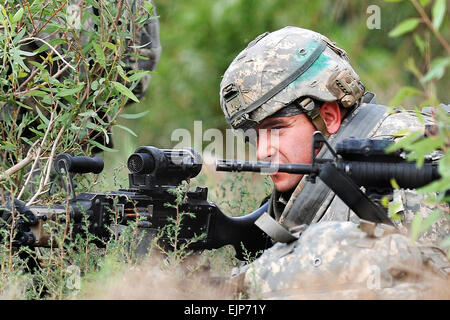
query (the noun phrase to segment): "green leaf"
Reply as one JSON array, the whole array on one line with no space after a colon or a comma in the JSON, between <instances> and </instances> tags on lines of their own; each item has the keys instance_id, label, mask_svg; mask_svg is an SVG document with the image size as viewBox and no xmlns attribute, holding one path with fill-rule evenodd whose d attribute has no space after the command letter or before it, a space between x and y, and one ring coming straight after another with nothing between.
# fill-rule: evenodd
<instances>
[{"instance_id":1,"label":"green leaf","mask_svg":"<svg viewBox=\"0 0 450 320\"><path fill-rule=\"evenodd\" d=\"M112 82L114 86L118 91L126 96L132 100L136 102L139 102L139 99L134 95L132 91L122 84L118 82L114 81Z\"/></svg>"},{"instance_id":2,"label":"green leaf","mask_svg":"<svg viewBox=\"0 0 450 320\"><path fill-rule=\"evenodd\" d=\"M19 33L15 36L13 40L13 44L16 45L18 44L21 39L22 41L23 36L25 35L26 29L24 26Z\"/></svg>"},{"instance_id":3,"label":"green leaf","mask_svg":"<svg viewBox=\"0 0 450 320\"><path fill-rule=\"evenodd\" d=\"M446 10L446 0L436 0L432 8L432 21L433 25L437 30L441 26Z\"/></svg>"},{"instance_id":4,"label":"green leaf","mask_svg":"<svg viewBox=\"0 0 450 320\"><path fill-rule=\"evenodd\" d=\"M67 42L67 40L61 38L57 38L55 39L51 39L48 43L54 47L61 44L66 44ZM34 53L38 54L49 49L49 46L46 44L42 44L38 49L34 50Z\"/></svg>"},{"instance_id":5,"label":"green leaf","mask_svg":"<svg viewBox=\"0 0 450 320\"><path fill-rule=\"evenodd\" d=\"M19 101L16 101L17 104L23 108L27 109L28 110L33 110L33 109L32 107L25 104Z\"/></svg>"},{"instance_id":6,"label":"green leaf","mask_svg":"<svg viewBox=\"0 0 450 320\"><path fill-rule=\"evenodd\" d=\"M116 149L109 148L93 140L89 139L87 141L92 145L99 148L104 151L109 152L118 152L118 150Z\"/></svg>"},{"instance_id":7,"label":"green leaf","mask_svg":"<svg viewBox=\"0 0 450 320\"><path fill-rule=\"evenodd\" d=\"M404 137L410 134L411 134L411 130L406 128L404 129L402 129L392 134L393 137Z\"/></svg>"},{"instance_id":8,"label":"green leaf","mask_svg":"<svg viewBox=\"0 0 450 320\"><path fill-rule=\"evenodd\" d=\"M149 71L137 71L129 77L129 81L138 81L148 74L150 74L153 72Z\"/></svg>"},{"instance_id":9,"label":"green leaf","mask_svg":"<svg viewBox=\"0 0 450 320\"><path fill-rule=\"evenodd\" d=\"M91 89L94 91L98 89L99 88L99 84L97 80L96 80L92 82L91 85Z\"/></svg>"},{"instance_id":10,"label":"green leaf","mask_svg":"<svg viewBox=\"0 0 450 320\"><path fill-rule=\"evenodd\" d=\"M405 86L400 89L395 96L389 103L389 105L394 106L398 106L405 98L419 95L422 92L416 88L408 86Z\"/></svg>"},{"instance_id":11,"label":"green leaf","mask_svg":"<svg viewBox=\"0 0 450 320\"><path fill-rule=\"evenodd\" d=\"M113 51L116 51L116 46L113 44L109 42L103 41L105 42L102 42L103 45Z\"/></svg>"},{"instance_id":12,"label":"green leaf","mask_svg":"<svg viewBox=\"0 0 450 320\"><path fill-rule=\"evenodd\" d=\"M125 119L135 119L140 118L146 115L149 111L145 111L140 113L134 114L122 114L119 116Z\"/></svg>"},{"instance_id":13,"label":"green leaf","mask_svg":"<svg viewBox=\"0 0 450 320\"><path fill-rule=\"evenodd\" d=\"M19 50L19 55L24 56L28 56L26 57L31 56L33 56L37 53L25 51L21 50Z\"/></svg>"},{"instance_id":14,"label":"green leaf","mask_svg":"<svg viewBox=\"0 0 450 320\"><path fill-rule=\"evenodd\" d=\"M97 113L93 110L87 110L86 112L80 113L79 112L79 116L84 117L96 117L97 115Z\"/></svg>"},{"instance_id":15,"label":"green leaf","mask_svg":"<svg viewBox=\"0 0 450 320\"><path fill-rule=\"evenodd\" d=\"M406 69L413 73L418 79L422 78L422 74L421 73L417 67L413 58L411 57L407 59L405 65Z\"/></svg>"},{"instance_id":16,"label":"green leaf","mask_svg":"<svg viewBox=\"0 0 450 320\"><path fill-rule=\"evenodd\" d=\"M130 128L117 124L113 126L116 127L117 127L122 129L126 131L132 135L136 137L137 137L137 134L133 132Z\"/></svg>"},{"instance_id":17,"label":"green leaf","mask_svg":"<svg viewBox=\"0 0 450 320\"><path fill-rule=\"evenodd\" d=\"M419 238L420 234L426 232L440 217L442 213L439 209L434 209L424 220L419 212L418 211L414 216L411 225L411 232L410 236L412 241L414 242Z\"/></svg>"},{"instance_id":18,"label":"green leaf","mask_svg":"<svg viewBox=\"0 0 450 320\"><path fill-rule=\"evenodd\" d=\"M24 95L27 96L31 96L44 97L48 95L48 93L43 91L37 90L33 90L28 92Z\"/></svg>"},{"instance_id":19,"label":"green leaf","mask_svg":"<svg viewBox=\"0 0 450 320\"><path fill-rule=\"evenodd\" d=\"M401 202L398 202L394 203L389 203L388 206L388 214L391 219L397 220L401 220L402 216L401 213L399 214L401 211L403 207L403 205Z\"/></svg>"},{"instance_id":20,"label":"green leaf","mask_svg":"<svg viewBox=\"0 0 450 320\"><path fill-rule=\"evenodd\" d=\"M415 242L419 236L422 222L422 217L420 213L416 213L413 218L411 225L410 238L412 242Z\"/></svg>"},{"instance_id":21,"label":"green leaf","mask_svg":"<svg viewBox=\"0 0 450 320\"><path fill-rule=\"evenodd\" d=\"M29 139L25 137L21 137L22 140L26 143L31 146L33 145L33 142Z\"/></svg>"},{"instance_id":22,"label":"green leaf","mask_svg":"<svg viewBox=\"0 0 450 320\"><path fill-rule=\"evenodd\" d=\"M44 135L44 133L35 129L31 127L27 128L34 133L37 137L43 137Z\"/></svg>"},{"instance_id":23,"label":"green leaf","mask_svg":"<svg viewBox=\"0 0 450 320\"><path fill-rule=\"evenodd\" d=\"M397 182L394 178L391 178L390 181L392 187L397 190L400 189L400 188Z\"/></svg>"},{"instance_id":24,"label":"green leaf","mask_svg":"<svg viewBox=\"0 0 450 320\"><path fill-rule=\"evenodd\" d=\"M106 68L106 58L102 48L101 47L101 46L94 42L92 44L96 53L97 60L96 61L104 68Z\"/></svg>"},{"instance_id":25,"label":"green leaf","mask_svg":"<svg viewBox=\"0 0 450 320\"><path fill-rule=\"evenodd\" d=\"M109 137L108 133L104 127L98 124L94 123L90 121L87 121L85 124L86 127L90 129L95 130L95 131L103 133L105 139L105 143L108 144L109 144Z\"/></svg>"},{"instance_id":26,"label":"green leaf","mask_svg":"<svg viewBox=\"0 0 450 320\"><path fill-rule=\"evenodd\" d=\"M423 133L418 131L414 131L409 135L403 138L397 142L391 145L387 148L386 147L386 152L389 153L394 151L408 146L423 136Z\"/></svg>"},{"instance_id":27,"label":"green leaf","mask_svg":"<svg viewBox=\"0 0 450 320\"><path fill-rule=\"evenodd\" d=\"M125 81L130 82L130 80L127 76L125 72L122 67L118 64L117 66L117 70L119 74Z\"/></svg>"},{"instance_id":28,"label":"green leaf","mask_svg":"<svg viewBox=\"0 0 450 320\"><path fill-rule=\"evenodd\" d=\"M426 231L439 219L441 215L441 211L438 209L436 209L432 211L422 222L419 230L421 233Z\"/></svg>"},{"instance_id":29,"label":"green leaf","mask_svg":"<svg viewBox=\"0 0 450 320\"><path fill-rule=\"evenodd\" d=\"M11 23L14 24L15 24L21 20L24 12L24 9L22 8L20 8L15 14L12 19Z\"/></svg>"},{"instance_id":30,"label":"green leaf","mask_svg":"<svg viewBox=\"0 0 450 320\"><path fill-rule=\"evenodd\" d=\"M421 3L422 7L424 7L431 1L429 0L420 0L420 5Z\"/></svg>"},{"instance_id":31,"label":"green leaf","mask_svg":"<svg viewBox=\"0 0 450 320\"><path fill-rule=\"evenodd\" d=\"M11 152L17 151L16 150L16 148L11 142L7 141L0 141L0 150L5 150Z\"/></svg>"},{"instance_id":32,"label":"green leaf","mask_svg":"<svg viewBox=\"0 0 450 320\"><path fill-rule=\"evenodd\" d=\"M49 124L49 120L44 116L39 107L38 108L37 106L36 111L43 122L43 123L47 125Z\"/></svg>"},{"instance_id":33,"label":"green leaf","mask_svg":"<svg viewBox=\"0 0 450 320\"><path fill-rule=\"evenodd\" d=\"M424 42L418 34L414 33L413 35L414 41L416 45L421 53L424 53L425 49L425 44Z\"/></svg>"},{"instance_id":34,"label":"green leaf","mask_svg":"<svg viewBox=\"0 0 450 320\"><path fill-rule=\"evenodd\" d=\"M153 12L154 8L152 3L150 2L152 1L145 1L143 7L144 5L144 9L151 15L153 15Z\"/></svg>"},{"instance_id":35,"label":"green leaf","mask_svg":"<svg viewBox=\"0 0 450 320\"><path fill-rule=\"evenodd\" d=\"M435 58L431 63L430 69L427 73L423 78L424 83L433 79L438 79L442 78L445 72L445 70L450 63L450 57L442 57L438 58Z\"/></svg>"},{"instance_id":36,"label":"green leaf","mask_svg":"<svg viewBox=\"0 0 450 320\"><path fill-rule=\"evenodd\" d=\"M438 149L443 146L445 146L445 141L443 137L437 136L432 136L425 138L411 144L404 146L404 149L410 151L418 152L426 154Z\"/></svg>"},{"instance_id":37,"label":"green leaf","mask_svg":"<svg viewBox=\"0 0 450 320\"><path fill-rule=\"evenodd\" d=\"M440 172L441 176L450 176L450 152L446 152L446 154L441 158L440 158L438 167Z\"/></svg>"},{"instance_id":38,"label":"green leaf","mask_svg":"<svg viewBox=\"0 0 450 320\"><path fill-rule=\"evenodd\" d=\"M410 18L403 21L397 25L394 29L389 32L388 36L391 37L397 37L412 31L416 28L420 21L420 19L418 18Z\"/></svg>"},{"instance_id":39,"label":"green leaf","mask_svg":"<svg viewBox=\"0 0 450 320\"><path fill-rule=\"evenodd\" d=\"M389 204L389 197L387 196L383 196L381 200L381 203L384 208L388 208Z\"/></svg>"},{"instance_id":40,"label":"green leaf","mask_svg":"<svg viewBox=\"0 0 450 320\"><path fill-rule=\"evenodd\" d=\"M79 92L80 91L84 88L84 82L82 82L75 88L67 89L63 89L59 91L56 95L56 97L63 97L72 96Z\"/></svg>"},{"instance_id":41,"label":"green leaf","mask_svg":"<svg viewBox=\"0 0 450 320\"><path fill-rule=\"evenodd\" d=\"M17 48L12 48L10 51L12 57L13 57L11 65L14 67L17 65L21 66L26 72L30 72L29 68L25 65L23 59L22 59L20 54L21 52L22 51ZM13 67L13 72L15 71Z\"/></svg>"},{"instance_id":42,"label":"green leaf","mask_svg":"<svg viewBox=\"0 0 450 320\"><path fill-rule=\"evenodd\" d=\"M435 192L439 192L445 190L449 190L450 188L450 177L448 176L442 178L427 185L421 188L417 189L417 192L424 194L425 193Z\"/></svg>"},{"instance_id":43,"label":"green leaf","mask_svg":"<svg viewBox=\"0 0 450 320\"><path fill-rule=\"evenodd\" d=\"M29 63L41 70L43 72L45 72L46 71L44 66L41 64L35 61L29 61Z\"/></svg>"}]
</instances>

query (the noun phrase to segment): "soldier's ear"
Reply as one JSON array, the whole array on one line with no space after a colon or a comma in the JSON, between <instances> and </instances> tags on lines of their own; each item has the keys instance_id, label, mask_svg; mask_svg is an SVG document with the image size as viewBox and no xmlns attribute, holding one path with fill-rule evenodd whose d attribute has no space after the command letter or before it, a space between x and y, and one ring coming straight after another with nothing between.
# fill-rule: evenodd
<instances>
[{"instance_id":1,"label":"soldier's ear","mask_svg":"<svg viewBox=\"0 0 450 320\"><path fill-rule=\"evenodd\" d=\"M328 133L333 134L337 132L339 130L341 122L342 115L341 114L341 110L337 102L333 101L334 102L325 102L320 108L320 114L324 122L327 129Z\"/></svg>"}]
</instances>

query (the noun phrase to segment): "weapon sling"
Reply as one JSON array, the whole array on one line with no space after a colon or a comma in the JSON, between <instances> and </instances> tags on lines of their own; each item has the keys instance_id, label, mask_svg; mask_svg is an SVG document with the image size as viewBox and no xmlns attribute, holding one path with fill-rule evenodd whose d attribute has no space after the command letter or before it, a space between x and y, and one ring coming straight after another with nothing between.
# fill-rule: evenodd
<instances>
[{"instance_id":1,"label":"weapon sling","mask_svg":"<svg viewBox=\"0 0 450 320\"><path fill-rule=\"evenodd\" d=\"M282 214L283 220L288 224L310 224L313 219L318 212L322 205L326 200L331 201L333 196L328 197L332 192L326 184L319 180L314 183L306 182L300 194L295 198L292 207ZM387 107L379 105L369 104L364 104L353 112L350 116L344 120L338 133L334 135L332 140L329 142L332 147L335 147L336 143L351 136L358 137L368 137L377 126L386 115ZM319 153L318 157L322 157L326 158L331 156L331 152L324 147Z\"/></svg>"}]
</instances>

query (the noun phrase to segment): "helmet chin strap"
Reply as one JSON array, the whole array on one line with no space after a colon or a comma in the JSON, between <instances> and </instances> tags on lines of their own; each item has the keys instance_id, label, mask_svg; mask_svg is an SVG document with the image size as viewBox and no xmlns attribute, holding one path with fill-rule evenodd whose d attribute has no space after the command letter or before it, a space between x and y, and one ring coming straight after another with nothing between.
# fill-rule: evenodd
<instances>
[{"instance_id":1,"label":"helmet chin strap","mask_svg":"<svg viewBox=\"0 0 450 320\"><path fill-rule=\"evenodd\" d=\"M296 103L302 111L310 120L316 129L316 130L320 131L327 139L330 135L326 125L320 113L320 105L317 105L315 101L308 97L300 100ZM344 107L344 110L348 110L359 107L362 101L362 97L358 97L355 103L350 106ZM342 105L338 99L338 105Z\"/></svg>"},{"instance_id":2,"label":"helmet chin strap","mask_svg":"<svg viewBox=\"0 0 450 320\"><path fill-rule=\"evenodd\" d=\"M316 129L316 130L320 131L327 139L330 136L325 123L320 114L320 106L316 106L315 102L310 98L306 98L297 103L299 106L305 114L310 120Z\"/></svg>"}]
</instances>

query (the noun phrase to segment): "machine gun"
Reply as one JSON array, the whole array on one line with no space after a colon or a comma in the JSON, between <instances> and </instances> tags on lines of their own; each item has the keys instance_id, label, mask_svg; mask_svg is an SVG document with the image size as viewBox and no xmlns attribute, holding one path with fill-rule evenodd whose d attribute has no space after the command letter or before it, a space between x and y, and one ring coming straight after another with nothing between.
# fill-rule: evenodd
<instances>
[{"instance_id":1,"label":"machine gun","mask_svg":"<svg viewBox=\"0 0 450 320\"><path fill-rule=\"evenodd\" d=\"M351 137L338 142L335 151L330 145L320 131L316 131L313 136L313 140L311 164L281 164L266 162L247 162L223 159L216 162L216 171L231 171L240 172L245 171L270 173L275 172L283 172L308 175L307 179L314 183L318 177L351 209L362 219L377 223L393 224L387 214L387 209L380 205L381 197L393 193L392 178L396 181L399 187L406 189L418 188L426 185L440 178L437 163L432 163L432 159L427 159L419 169L415 162L406 162L403 150L390 153L384 151L395 141L388 139L363 139ZM334 157L330 159L316 158L315 151L324 144Z\"/></svg>"},{"instance_id":2,"label":"machine gun","mask_svg":"<svg viewBox=\"0 0 450 320\"><path fill-rule=\"evenodd\" d=\"M166 204L175 202L176 196L170 190L179 186L182 182L198 175L201 170L201 158L193 149L160 149L149 146L138 147L128 159L129 179L129 188L103 193L75 193L71 175L82 173L100 173L103 169L103 160L98 157L74 157L64 153L56 157L54 165L57 172L66 172L68 193L72 196L66 204L47 206L27 206L21 201L16 201L0 209L0 221L9 222L13 214L18 213L14 224L15 235L12 241L13 246L50 246L50 237L44 226L50 220L69 219L73 224L73 233L85 234L83 218L88 220L88 232L99 238L98 247L110 238L114 226L125 226L130 221L138 221L138 227L153 235L170 223L169 218L176 219L177 209ZM377 196L392 193L391 179L395 179L400 188L418 188L440 178L437 164L427 160L419 169L414 162L407 162L399 151L388 155L384 150L392 144L393 140L382 140L349 138L339 142L334 150L320 132L315 132L313 138L311 164L277 164L265 162L247 162L231 160L217 160L216 171L288 172L294 174L307 174L309 181L315 182L317 176L362 219L377 223L392 224L385 209L376 202ZM225 214L214 204L207 201L207 188L197 187L195 191L185 192L183 203L178 207L178 211L194 213L193 217L186 215L177 238L179 243L185 243L204 233L204 238L190 244L189 248L194 250L213 249L232 244L236 251L236 257L242 260L246 253L255 253L270 246L267 235L253 223L268 209L268 202L253 212L241 217L231 217ZM332 159L316 158L314 151L325 143L332 154ZM169 246L169 239L162 237L161 241L163 245Z\"/></svg>"},{"instance_id":3,"label":"machine gun","mask_svg":"<svg viewBox=\"0 0 450 320\"><path fill-rule=\"evenodd\" d=\"M203 167L200 155L191 149L160 149L150 146L138 147L128 159L127 164L129 171L129 188L103 193L84 193L76 194L72 180L73 174L100 173L103 169L103 160L99 157L72 156L68 154L60 154L55 159L54 168L66 177L66 189L71 198L64 204L48 206L28 206L22 201L15 201L0 209L0 217L4 223L10 221L13 214L15 218L14 228L15 236L11 239L12 246L50 247L50 235L44 225L50 221L69 221L74 224L72 233L86 235L86 221L88 221L88 232L96 236L98 246L102 246L112 235L114 227L127 225L129 221L137 221L139 228L153 235L170 223L169 218L176 219L177 212L192 212L194 216L184 215L180 231L177 237L177 246L203 234L204 238L189 244L189 250L198 250L219 248L225 245L233 245L236 251L236 257L243 260L245 251L254 252L265 248L266 235L254 225L254 221L266 210L266 205L243 217L232 217L225 214L214 204L207 201L207 187L197 187L195 191L189 191L184 194L184 201L178 208L166 205L175 203L176 196L171 190L183 182L198 175ZM170 246L166 236L160 239L163 246Z\"/></svg>"}]
</instances>

